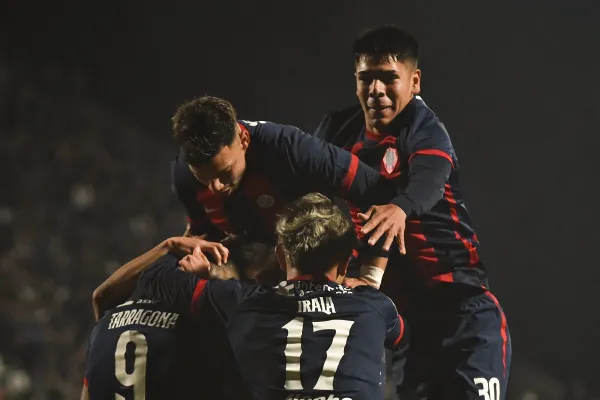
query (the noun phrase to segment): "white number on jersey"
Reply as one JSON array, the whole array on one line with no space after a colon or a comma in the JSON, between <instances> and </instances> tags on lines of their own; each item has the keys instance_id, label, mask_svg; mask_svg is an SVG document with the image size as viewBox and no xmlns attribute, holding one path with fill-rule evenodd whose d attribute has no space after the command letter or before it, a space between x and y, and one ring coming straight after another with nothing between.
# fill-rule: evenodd
<instances>
[{"instance_id":1,"label":"white number on jersey","mask_svg":"<svg viewBox=\"0 0 600 400\"><path fill-rule=\"evenodd\" d=\"M129 330L122 333L118 340L115 353L115 376L120 383L125 386L133 386L133 400L145 400L146 394L146 359L148 348L146 338L141 332L133 330ZM134 355L134 364L132 372L128 373L126 367L126 358L127 345L132 342L135 346ZM115 400L126 400L123 396L115 393Z\"/></svg>"},{"instance_id":2,"label":"white number on jersey","mask_svg":"<svg viewBox=\"0 0 600 400\"><path fill-rule=\"evenodd\" d=\"M345 347L354 321L342 320L326 320L312 322L313 332L324 330L334 330L334 336L331 344L326 352L326 358L318 380L313 390L333 390L333 385L334 377L345 351ZM304 317L297 317L282 327L287 331L287 343L284 351L286 360L286 374L285 389L290 390L303 390L300 374L300 360L302 352L302 334L304 323Z\"/></svg>"},{"instance_id":3,"label":"white number on jersey","mask_svg":"<svg viewBox=\"0 0 600 400\"><path fill-rule=\"evenodd\" d=\"M474 381L475 385L482 385L478 392L478 395L483 397L486 400L500 400L500 384L498 378L493 377L489 381L485 378L475 378Z\"/></svg>"}]
</instances>

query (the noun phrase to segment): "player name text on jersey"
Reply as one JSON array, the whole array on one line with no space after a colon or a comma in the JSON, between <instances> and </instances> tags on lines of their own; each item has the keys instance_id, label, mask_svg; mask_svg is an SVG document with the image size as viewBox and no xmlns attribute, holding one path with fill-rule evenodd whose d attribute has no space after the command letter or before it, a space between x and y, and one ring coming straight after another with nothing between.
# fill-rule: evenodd
<instances>
[{"instance_id":1,"label":"player name text on jersey","mask_svg":"<svg viewBox=\"0 0 600 400\"><path fill-rule=\"evenodd\" d=\"M302 300L298 301L298 312L306 313L307 312L320 312L329 315L336 312L333 300L331 297L317 297L310 299Z\"/></svg>"},{"instance_id":2,"label":"player name text on jersey","mask_svg":"<svg viewBox=\"0 0 600 400\"><path fill-rule=\"evenodd\" d=\"M347 397L345 397L341 398L332 394L314 397L304 395L295 393L297 394L291 394L286 397L285 400L352 400L351 398Z\"/></svg>"},{"instance_id":3,"label":"player name text on jersey","mask_svg":"<svg viewBox=\"0 0 600 400\"><path fill-rule=\"evenodd\" d=\"M130 309L112 314L108 329L113 329L122 327L126 325L131 325L136 324L167 329L174 328L179 315L178 313L148 310L146 309Z\"/></svg>"}]
</instances>

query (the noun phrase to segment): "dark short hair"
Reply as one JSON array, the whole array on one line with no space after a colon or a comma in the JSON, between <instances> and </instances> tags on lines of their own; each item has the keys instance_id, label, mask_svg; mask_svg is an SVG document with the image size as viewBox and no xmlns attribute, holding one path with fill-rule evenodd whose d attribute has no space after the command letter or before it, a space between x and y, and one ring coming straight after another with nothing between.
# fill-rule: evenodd
<instances>
[{"instance_id":1,"label":"dark short hair","mask_svg":"<svg viewBox=\"0 0 600 400\"><path fill-rule=\"evenodd\" d=\"M220 266L211 263L211 269L210 274L212 278L221 279L238 279L244 281L255 281L262 284L273 286L285 279L284 273L279 266L274 250L274 244L250 240L243 238L236 238L227 243L227 247L230 251L228 263Z\"/></svg>"},{"instance_id":2,"label":"dark short hair","mask_svg":"<svg viewBox=\"0 0 600 400\"><path fill-rule=\"evenodd\" d=\"M179 107L172 119L173 125L173 133L176 144L180 147L187 162L193 165L202 165L208 163L223 147L231 145L235 136L237 119L235 110L229 102L220 98L208 96L204 96L184 103Z\"/></svg>"},{"instance_id":3,"label":"dark short hair","mask_svg":"<svg viewBox=\"0 0 600 400\"><path fill-rule=\"evenodd\" d=\"M390 58L404 63L410 62L417 68L419 57L419 48L417 39L408 32L393 25L384 25L369 29L360 35L354 42L353 48L355 55L355 62L357 63L367 57L373 57L379 60L384 60Z\"/></svg>"}]
</instances>

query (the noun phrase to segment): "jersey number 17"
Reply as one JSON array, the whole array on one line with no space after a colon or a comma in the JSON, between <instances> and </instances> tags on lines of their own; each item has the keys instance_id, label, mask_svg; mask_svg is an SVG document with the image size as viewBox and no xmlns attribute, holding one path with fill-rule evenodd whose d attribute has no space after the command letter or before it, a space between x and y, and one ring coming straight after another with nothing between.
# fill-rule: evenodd
<instances>
[{"instance_id":1,"label":"jersey number 17","mask_svg":"<svg viewBox=\"0 0 600 400\"><path fill-rule=\"evenodd\" d=\"M350 330L355 321L347 320L325 320L323 321L312 321L313 332L325 330L334 330L334 336L331 344L326 352L326 358L323 367L316 384L312 389L315 390L333 390L334 377L345 351L345 347L349 336ZM290 390L302 390L311 388L303 388L300 372L301 369L300 360L302 352L302 335L304 324L309 322L305 322L303 317L297 317L282 327L287 331L287 343L284 351L286 362L286 372L285 389Z\"/></svg>"}]
</instances>

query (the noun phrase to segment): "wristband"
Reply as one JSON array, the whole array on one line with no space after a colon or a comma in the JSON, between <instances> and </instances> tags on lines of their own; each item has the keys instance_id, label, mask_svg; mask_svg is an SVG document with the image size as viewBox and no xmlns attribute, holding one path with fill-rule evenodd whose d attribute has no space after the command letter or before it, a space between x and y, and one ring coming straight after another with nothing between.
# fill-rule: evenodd
<instances>
[{"instance_id":1,"label":"wristband","mask_svg":"<svg viewBox=\"0 0 600 400\"><path fill-rule=\"evenodd\" d=\"M360 267L360 277L362 278L370 284L378 289L380 287L384 273L383 269L373 266L364 265Z\"/></svg>"}]
</instances>

